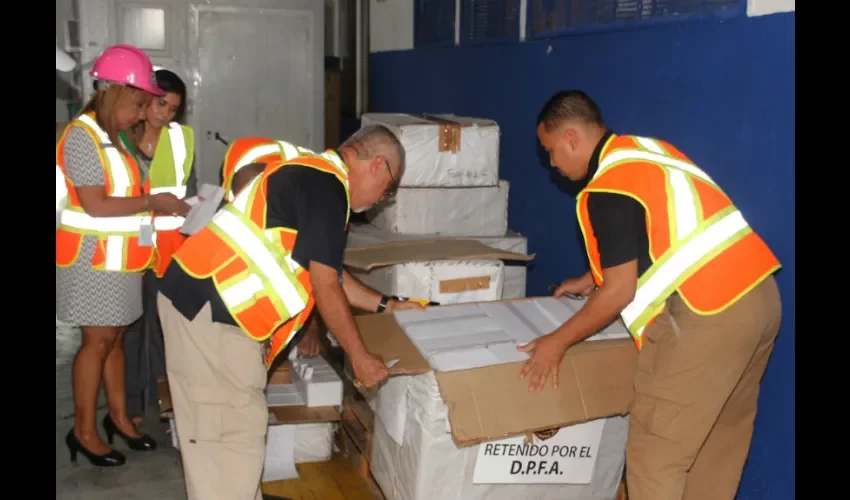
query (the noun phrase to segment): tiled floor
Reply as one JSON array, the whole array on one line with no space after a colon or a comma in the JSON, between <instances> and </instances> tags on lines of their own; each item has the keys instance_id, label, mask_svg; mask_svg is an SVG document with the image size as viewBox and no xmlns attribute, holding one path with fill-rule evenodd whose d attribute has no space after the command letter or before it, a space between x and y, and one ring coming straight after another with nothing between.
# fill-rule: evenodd
<instances>
[{"instance_id":1,"label":"tiled floor","mask_svg":"<svg viewBox=\"0 0 850 500\"><path fill-rule=\"evenodd\" d=\"M124 467L108 468L93 467L80 455L76 464L70 462L70 457L64 442L65 436L73 424L74 413L71 389L71 362L79 341L77 335L63 335L57 332L56 400L56 500L141 500L145 499L168 500L186 500L178 451L171 447L170 438L165 432L168 425L159 423L155 414L149 415L144 425L145 431L153 436L161 446L153 452L135 452L128 449L121 441L116 439L115 447L127 456L128 463ZM105 407L98 411L98 423L106 412ZM99 405L104 406L105 402L101 393Z\"/></svg>"}]
</instances>

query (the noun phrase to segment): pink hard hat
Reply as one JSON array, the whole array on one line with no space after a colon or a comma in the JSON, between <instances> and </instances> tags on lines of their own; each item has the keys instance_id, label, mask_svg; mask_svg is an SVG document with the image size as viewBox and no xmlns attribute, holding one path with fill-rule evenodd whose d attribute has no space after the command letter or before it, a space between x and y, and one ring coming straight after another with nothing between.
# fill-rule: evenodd
<instances>
[{"instance_id":1,"label":"pink hard hat","mask_svg":"<svg viewBox=\"0 0 850 500\"><path fill-rule=\"evenodd\" d=\"M135 87L157 96L164 95L164 91L157 86L153 66L150 60L142 50L130 45L121 44L112 46L104 50L96 60L90 74L94 79Z\"/></svg>"}]
</instances>

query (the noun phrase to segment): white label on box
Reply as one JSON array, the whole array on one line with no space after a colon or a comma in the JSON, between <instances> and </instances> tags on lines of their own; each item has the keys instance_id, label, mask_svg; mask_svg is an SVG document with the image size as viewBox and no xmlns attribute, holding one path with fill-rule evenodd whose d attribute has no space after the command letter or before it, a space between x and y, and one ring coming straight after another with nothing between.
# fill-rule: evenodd
<instances>
[{"instance_id":1,"label":"white label on box","mask_svg":"<svg viewBox=\"0 0 850 500\"><path fill-rule=\"evenodd\" d=\"M472 482L483 484L591 484L600 445L605 419L599 419L588 422L561 428L553 435L546 431L535 433L531 443L526 443L526 436L519 436L480 444Z\"/></svg>"}]
</instances>

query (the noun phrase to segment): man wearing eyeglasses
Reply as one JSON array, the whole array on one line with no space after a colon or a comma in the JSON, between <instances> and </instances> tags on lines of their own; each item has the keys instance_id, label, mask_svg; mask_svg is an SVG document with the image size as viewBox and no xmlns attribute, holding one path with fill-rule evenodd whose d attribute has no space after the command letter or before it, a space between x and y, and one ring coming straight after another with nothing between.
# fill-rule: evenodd
<instances>
[{"instance_id":1,"label":"man wearing eyeglasses","mask_svg":"<svg viewBox=\"0 0 850 500\"><path fill-rule=\"evenodd\" d=\"M162 280L158 302L166 347L166 363L189 500L259 499L268 417L264 394L267 369L309 319L314 306L350 358L358 386L373 387L389 376L384 362L366 350L353 319L351 306L368 311L421 308L420 304L394 300L363 285L342 268L350 212L364 212L394 190L403 171L405 152L397 137L384 126L367 126L358 131L337 149L269 163L224 206L204 229L188 238L175 255Z\"/></svg>"}]
</instances>

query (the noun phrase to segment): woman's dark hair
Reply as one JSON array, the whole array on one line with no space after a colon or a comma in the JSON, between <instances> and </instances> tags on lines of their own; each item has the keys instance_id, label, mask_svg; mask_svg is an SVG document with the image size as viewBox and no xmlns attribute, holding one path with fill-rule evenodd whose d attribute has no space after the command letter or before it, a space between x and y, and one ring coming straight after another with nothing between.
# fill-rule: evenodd
<instances>
[{"instance_id":1,"label":"woman's dark hair","mask_svg":"<svg viewBox=\"0 0 850 500\"><path fill-rule=\"evenodd\" d=\"M155 70L155 75L157 86L167 93L175 93L179 95L181 99L181 103L175 116L174 120L179 123L183 123L183 119L186 107L186 87L184 82L173 72L166 69Z\"/></svg>"}]
</instances>

